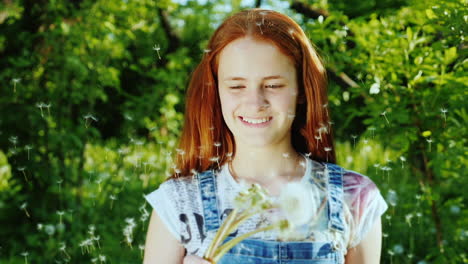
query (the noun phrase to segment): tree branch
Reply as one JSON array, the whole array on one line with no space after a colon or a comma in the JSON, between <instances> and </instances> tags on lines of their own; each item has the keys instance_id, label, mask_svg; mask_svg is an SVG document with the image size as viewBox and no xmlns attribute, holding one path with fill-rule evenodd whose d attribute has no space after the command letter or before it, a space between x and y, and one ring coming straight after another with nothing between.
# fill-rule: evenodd
<instances>
[{"instance_id":1,"label":"tree branch","mask_svg":"<svg viewBox=\"0 0 468 264\"><path fill-rule=\"evenodd\" d=\"M174 52L178 49L179 49L181 41L170 25L168 12L158 7L157 12L159 16L161 21L161 25L168 39L168 47L166 51L167 54ZM162 58L160 62L160 64L164 65L168 62L166 58Z\"/></svg>"},{"instance_id":2,"label":"tree branch","mask_svg":"<svg viewBox=\"0 0 468 264\"><path fill-rule=\"evenodd\" d=\"M290 7L292 9L299 13L300 13L309 18L318 19L321 15L325 18L329 16L329 14L326 10L314 8L304 3L297 1L293 1L293 2Z\"/></svg>"},{"instance_id":3,"label":"tree branch","mask_svg":"<svg viewBox=\"0 0 468 264\"><path fill-rule=\"evenodd\" d=\"M321 16L326 19L329 15L329 12L326 10L314 8L304 3L297 1L293 1L290 8L308 18L317 19ZM334 81L341 87L347 89L352 88L360 86L351 78L347 74L343 72L338 73L333 69L327 66L327 73L330 78ZM346 44L349 50L356 46L354 41L346 39ZM354 32L348 31L348 36L354 36Z\"/></svg>"},{"instance_id":4,"label":"tree branch","mask_svg":"<svg viewBox=\"0 0 468 264\"><path fill-rule=\"evenodd\" d=\"M255 8L260 8L261 4L262 4L262 0L256 0L255 4Z\"/></svg>"}]
</instances>

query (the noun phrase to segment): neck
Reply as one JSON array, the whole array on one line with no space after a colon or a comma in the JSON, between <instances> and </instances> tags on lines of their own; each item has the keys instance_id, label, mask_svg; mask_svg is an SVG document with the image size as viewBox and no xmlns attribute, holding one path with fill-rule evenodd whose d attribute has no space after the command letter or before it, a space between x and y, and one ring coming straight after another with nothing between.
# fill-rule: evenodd
<instances>
[{"instance_id":1,"label":"neck","mask_svg":"<svg viewBox=\"0 0 468 264\"><path fill-rule=\"evenodd\" d=\"M299 165L303 158L300 154L295 151L290 142L286 144L264 147L251 147L240 145L236 145L236 153L231 164L231 173L233 177L239 180L244 180L249 182L266 183L279 180L280 179L287 181L298 177L302 177L305 168Z\"/></svg>"}]
</instances>

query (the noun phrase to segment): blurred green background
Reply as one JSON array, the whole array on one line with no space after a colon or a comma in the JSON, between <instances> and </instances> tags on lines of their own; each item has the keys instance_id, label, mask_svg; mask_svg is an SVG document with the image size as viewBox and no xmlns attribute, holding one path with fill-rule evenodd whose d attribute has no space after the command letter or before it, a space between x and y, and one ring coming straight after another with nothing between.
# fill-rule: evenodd
<instances>
[{"instance_id":1,"label":"blurred green background","mask_svg":"<svg viewBox=\"0 0 468 264\"><path fill-rule=\"evenodd\" d=\"M367 175L376 182L390 207L383 219L382 263L467 263L468 215L466 210L467 120L467 46L464 38L468 17L466 0L427 1L407 0L228 1L148 0L0 0L0 263L141 263L150 207L142 197L156 188L172 170L171 161L182 125L185 91L191 72L201 57L211 33L230 13L246 8L259 7L276 10L287 14L299 23L324 58L330 80L329 97L340 165Z\"/></svg>"}]
</instances>

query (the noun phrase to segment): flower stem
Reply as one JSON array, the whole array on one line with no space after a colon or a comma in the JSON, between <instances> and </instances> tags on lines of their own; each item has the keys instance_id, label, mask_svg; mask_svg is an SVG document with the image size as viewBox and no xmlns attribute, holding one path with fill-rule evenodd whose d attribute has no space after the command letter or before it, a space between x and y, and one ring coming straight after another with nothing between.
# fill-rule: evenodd
<instances>
[{"instance_id":1,"label":"flower stem","mask_svg":"<svg viewBox=\"0 0 468 264\"><path fill-rule=\"evenodd\" d=\"M281 225L281 221L274 224L261 228L255 230L244 234L233 239L227 242L217 249L212 259L216 264L224 254L233 247L240 242L245 239L257 233L270 230L275 228Z\"/></svg>"},{"instance_id":2,"label":"flower stem","mask_svg":"<svg viewBox=\"0 0 468 264\"><path fill-rule=\"evenodd\" d=\"M222 237L223 237L225 233L230 234L227 232L229 229L229 227L233 221L234 221L237 214L237 209L233 209L233 210L222 224L218 230L210 245L205 254L205 258L207 259L211 259L214 252L217 247L222 241Z\"/></svg>"}]
</instances>

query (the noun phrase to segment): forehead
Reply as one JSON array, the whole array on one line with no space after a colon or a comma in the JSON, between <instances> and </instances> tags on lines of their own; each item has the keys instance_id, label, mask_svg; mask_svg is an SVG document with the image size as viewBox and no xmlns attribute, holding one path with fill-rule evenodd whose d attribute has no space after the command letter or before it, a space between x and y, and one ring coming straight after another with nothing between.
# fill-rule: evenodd
<instances>
[{"instance_id":1,"label":"forehead","mask_svg":"<svg viewBox=\"0 0 468 264\"><path fill-rule=\"evenodd\" d=\"M265 76L278 75L282 75L288 78L293 78L295 75L295 68L291 59L282 53L277 47L277 46L269 42L256 40L249 38L241 38L231 42L219 53L218 76L222 78L227 76L249 78L261 78Z\"/></svg>"}]
</instances>

